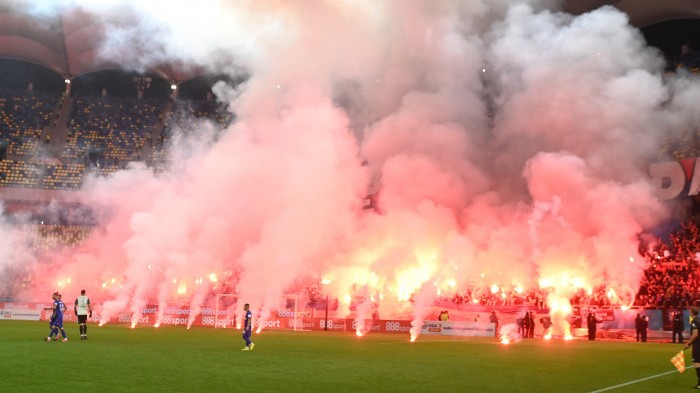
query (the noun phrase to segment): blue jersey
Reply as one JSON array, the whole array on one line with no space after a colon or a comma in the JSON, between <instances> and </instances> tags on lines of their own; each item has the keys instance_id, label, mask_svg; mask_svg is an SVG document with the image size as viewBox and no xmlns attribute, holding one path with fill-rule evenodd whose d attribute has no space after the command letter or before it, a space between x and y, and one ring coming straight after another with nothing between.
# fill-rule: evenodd
<instances>
[{"instance_id":1,"label":"blue jersey","mask_svg":"<svg viewBox=\"0 0 700 393\"><path fill-rule=\"evenodd\" d=\"M54 303L54 307L53 318L63 319L63 315L66 308L65 304L60 300L55 300Z\"/></svg>"},{"instance_id":2,"label":"blue jersey","mask_svg":"<svg viewBox=\"0 0 700 393\"><path fill-rule=\"evenodd\" d=\"M246 311L244 323L244 330L249 331L253 330L252 329L252 313L249 309L248 311Z\"/></svg>"}]
</instances>

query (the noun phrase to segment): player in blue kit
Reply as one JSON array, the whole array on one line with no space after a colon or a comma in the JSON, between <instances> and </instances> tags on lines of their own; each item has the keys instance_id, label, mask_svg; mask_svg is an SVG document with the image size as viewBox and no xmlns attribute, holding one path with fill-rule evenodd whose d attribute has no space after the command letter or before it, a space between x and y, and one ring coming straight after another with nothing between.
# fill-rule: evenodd
<instances>
[{"instance_id":1,"label":"player in blue kit","mask_svg":"<svg viewBox=\"0 0 700 393\"><path fill-rule=\"evenodd\" d=\"M56 312L52 310L54 310L54 306L57 299L58 292L53 292L52 297L53 303L51 307L46 307L42 309L45 310L51 310L53 311L49 321L50 332L49 339L50 337L52 332L56 314ZM46 338L44 340L48 341Z\"/></svg>"},{"instance_id":2,"label":"player in blue kit","mask_svg":"<svg viewBox=\"0 0 700 393\"><path fill-rule=\"evenodd\" d=\"M252 351L256 345L251 341L252 329L252 313L249 309L249 304L246 303L244 306L245 316L242 337L245 341L247 345L241 350L246 351Z\"/></svg>"},{"instance_id":3,"label":"player in blue kit","mask_svg":"<svg viewBox=\"0 0 700 393\"><path fill-rule=\"evenodd\" d=\"M52 310L53 312L49 323L51 328L50 334L44 339L47 341L51 341L51 339L58 340L58 332L60 328L63 339L63 343L69 341L63 328L63 315L66 309L65 305L61 299L61 294L58 292L54 292L52 296L54 300L52 307L43 308L46 310Z\"/></svg>"}]
</instances>

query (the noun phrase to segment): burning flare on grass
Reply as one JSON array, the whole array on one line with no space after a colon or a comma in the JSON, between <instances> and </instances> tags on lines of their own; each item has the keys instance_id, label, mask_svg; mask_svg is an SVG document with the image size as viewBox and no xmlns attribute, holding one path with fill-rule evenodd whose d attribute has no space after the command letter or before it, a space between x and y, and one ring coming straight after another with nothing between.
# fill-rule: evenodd
<instances>
[{"instance_id":1,"label":"burning flare on grass","mask_svg":"<svg viewBox=\"0 0 700 393\"><path fill-rule=\"evenodd\" d=\"M506 345L513 343L517 343L521 341L522 337L518 330L519 328L517 324L513 323L509 323L501 327L500 330L499 343Z\"/></svg>"}]
</instances>

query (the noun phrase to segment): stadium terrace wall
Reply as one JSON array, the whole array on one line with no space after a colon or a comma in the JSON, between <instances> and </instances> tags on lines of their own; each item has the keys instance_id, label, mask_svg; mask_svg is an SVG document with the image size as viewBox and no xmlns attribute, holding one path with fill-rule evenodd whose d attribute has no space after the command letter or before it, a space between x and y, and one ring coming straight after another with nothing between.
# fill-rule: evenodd
<instances>
[{"instance_id":1,"label":"stadium terrace wall","mask_svg":"<svg viewBox=\"0 0 700 393\"><path fill-rule=\"evenodd\" d=\"M40 202L48 203L53 201L57 202L74 203L79 203L82 199L82 191L76 191L54 190L31 188L0 187L0 200L9 201Z\"/></svg>"},{"instance_id":2,"label":"stadium terrace wall","mask_svg":"<svg viewBox=\"0 0 700 393\"><path fill-rule=\"evenodd\" d=\"M315 318L309 310L299 312L295 320L294 310L280 310L275 312L264 323L263 329L282 330L304 330L358 332L358 320L350 318ZM466 336L495 336L495 324L473 320L437 321L429 317L422 326L421 334L459 335ZM669 327L664 322L668 317L663 310L622 310L617 309L597 313L603 321L601 329L634 329L634 316L639 312L650 318L650 330L661 330ZM28 302L0 302L0 320L22 320L49 321L52 312L42 309L46 307L50 307L52 303ZM201 313L195 317L191 326L206 327L237 328L235 311L221 309L216 319L214 307L203 307ZM360 332L365 333L390 333L409 334L412 321L403 319L374 319L361 321ZM167 305L159 322L163 326L187 326L189 322L190 305ZM157 305L148 305L143 310L136 325L153 326L157 321L159 311ZM112 324L131 324L134 316L130 313L121 312L108 322ZM501 326L515 322L515 313L505 312L499 314ZM96 325L101 319L101 305L95 305L93 316L88 320ZM64 322L78 322L72 310L72 305L68 304L69 308L64 317ZM547 313L536 313L536 320L538 321ZM253 325L257 330L259 321L255 320ZM688 320L684 318L687 330Z\"/></svg>"},{"instance_id":3,"label":"stadium terrace wall","mask_svg":"<svg viewBox=\"0 0 700 393\"><path fill-rule=\"evenodd\" d=\"M660 198L669 200L681 196L691 196L700 194L700 158L695 157L674 161L669 161L650 164L648 170L650 181L657 187ZM6 187L0 187L0 200L9 200L33 202L44 202L48 203L52 201L76 203L82 201L83 191L60 190L36 188Z\"/></svg>"},{"instance_id":4,"label":"stadium terrace wall","mask_svg":"<svg viewBox=\"0 0 700 393\"><path fill-rule=\"evenodd\" d=\"M323 318L311 317L309 312L299 313L298 318L294 319L294 310L281 310L276 312L264 322L263 330L302 330L360 332L365 333L390 333L409 334L412 327L409 320L358 320L346 318ZM495 336L495 325L491 323L470 322L462 321L448 322L428 321L422 325L421 334L457 335L466 336ZM13 303L0 303L0 320L22 320L49 321L52 311L43 309L51 306L51 303L17 302ZM202 327L214 327L216 322L219 328L237 328L235 315L229 315L228 310L219 310L219 319L215 318L215 310L210 307L203 307L201 313L193 319L191 326ZM160 326L188 326L190 307L185 305L168 305L160 319ZM153 326L157 321L159 311L156 305L144 307L136 325ZM130 313L120 313L108 323L132 324L134 316ZM77 318L72 311L71 305L64 315L64 323L77 322ZM100 305L95 305L95 311L89 321L95 324L101 321ZM259 328L261 320L255 320L254 328Z\"/></svg>"}]
</instances>

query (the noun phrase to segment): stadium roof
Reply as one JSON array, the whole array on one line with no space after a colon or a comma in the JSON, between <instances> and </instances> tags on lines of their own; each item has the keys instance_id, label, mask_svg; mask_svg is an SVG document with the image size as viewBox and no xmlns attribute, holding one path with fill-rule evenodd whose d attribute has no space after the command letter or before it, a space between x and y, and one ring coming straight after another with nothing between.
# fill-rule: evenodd
<instances>
[{"instance_id":1,"label":"stadium roof","mask_svg":"<svg viewBox=\"0 0 700 393\"><path fill-rule=\"evenodd\" d=\"M679 19L693 19L700 18L700 6L697 0L586 0L565 0L565 9L574 14L581 14L595 9L605 5L611 5L628 14L632 25L639 28L645 27L657 23Z\"/></svg>"},{"instance_id":2,"label":"stadium roof","mask_svg":"<svg viewBox=\"0 0 700 393\"><path fill-rule=\"evenodd\" d=\"M46 16L38 16L29 13L26 2L22 0L0 0L0 58L14 59L38 64L69 78L96 71L124 68L116 62L98 55L98 51L105 36L105 18L99 18L80 9L65 11L58 15ZM612 5L630 15L631 23L638 27L675 19L700 18L700 11L695 0L566 0L564 9L574 14L580 14L608 4ZM202 72L172 64L164 64L145 71L171 81L180 82L202 74ZM115 13L109 23L128 23L123 14Z\"/></svg>"},{"instance_id":3,"label":"stadium roof","mask_svg":"<svg viewBox=\"0 0 700 393\"><path fill-rule=\"evenodd\" d=\"M99 49L105 37L105 22L116 24L130 23L127 15L116 13L109 21L103 16L98 17L80 9L65 11L58 15L36 15L29 12L26 3L21 0L0 0L0 57L25 61L38 64L69 78L97 71L123 68L119 63L99 55ZM202 72L174 64L165 64L145 70L167 80L180 82L202 74Z\"/></svg>"}]
</instances>

